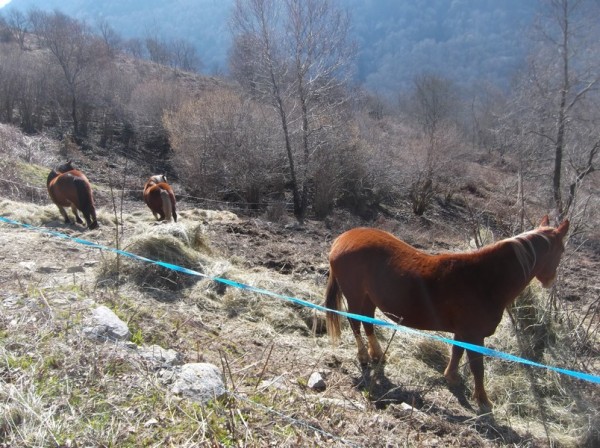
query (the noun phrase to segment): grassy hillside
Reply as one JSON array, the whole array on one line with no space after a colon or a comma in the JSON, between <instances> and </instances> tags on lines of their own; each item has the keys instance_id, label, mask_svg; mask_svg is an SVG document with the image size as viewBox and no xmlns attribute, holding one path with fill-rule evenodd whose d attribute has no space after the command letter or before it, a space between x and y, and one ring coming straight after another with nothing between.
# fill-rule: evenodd
<instances>
[{"instance_id":1,"label":"grassy hillside","mask_svg":"<svg viewBox=\"0 0 600 448\"><path fill-rule=\"evenodd\" d=\"M378 336L389 357L386 365L362 368L357 364L355 342L345 324L341 345L334 348L322 331L323 316L275 298L222 285L204 278L190 278L46 234L0 223L0 446L473 446L597 446L600 402L598 386L547 371L486 358L486 388L495 405L493 413L480 416L472 399L472 377L466 365L462 365L463 384L449 390L442 375L448 356L448 346L381 329ZM205 273L321 304L325 284L328 252L332 239L346 229L363 223L390 230L410 243L431 252L469 249L469 210L437 203L426 217L415 217L406 204L368 223L339 210L325 221L309 221L300 227L284 213L278 221L269 221L266 214L247 214L198 206L190 197L179 197L179 223L157 224L139 196L144 177L134 171L122 182L112 175L106 159L71 148L74 159L82 161L96 192L100 229L92 231L63 224L57 210L45 196L45 172L64 156L64 147L50 138L36 145L13 128L1 126L5 142L10 141L0 167L5 194L0 201L0 216L151 257L165 259ZM534 283L518 301L511 318L506 313L496 333L485 342L497 350L528 357L535 342L543 341L540 362L599 374L600 370L598 323L598 254L589 242L580 247L569 243L557 286L548 293ZM172 393L172 368L155 364L139 354L152 344L179 352L184 362L211 362L222 371L229 394L204 406ZM132 335L129 343L97 342L87 339L81 331L92 310L101 304L110 307L128 326ZM307 380L316 371L325 379L325 391L311 390Z\"/></svg>"}]
</instances>

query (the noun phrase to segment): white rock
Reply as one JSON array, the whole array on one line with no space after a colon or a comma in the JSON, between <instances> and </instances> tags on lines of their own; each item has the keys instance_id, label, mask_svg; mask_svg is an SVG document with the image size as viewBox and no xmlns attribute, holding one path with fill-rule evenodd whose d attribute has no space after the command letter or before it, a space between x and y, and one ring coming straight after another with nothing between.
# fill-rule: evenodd
<instances>
[{"instance_id":1,"label":"white rock","mask_svg":"<svg viewBox=\"0 0 600 448\"><path fill-rule=\"evenodd\" d=\"M153 418L150 419L144 423L144 427L148 427L155 426L159 423L157 419Z\"/></svg>"},{"instance_id":2,"label":"white rock","mask_svg":"<svg viewBox=\"0 0 600 448\"><path fill-rule=\"evenodd\" d=\"M86 325L83 329L83 333L90 339L109 340L116 340L118 341L127 340L132 336L126 324L111 310L105 306L100 306L93 311L91 316L86 321Z\"/></svg>"},{"instance_id":3,"label":"white rock","mask_svg":"<svg viewBox=\"0 0 600 448\"><path fill-rule=\"evenodd\" d=\"M331 406L336 407L358 410L364 410L366 409L365 405L359 402L349 400L345 399L333 398L321 397L317 400L322 404Z\"/></svg>"},{"instance_id":4,"label":"white rock","mask_svg":"<svg viewBox=\"0 0 600 448\"><path fill-rule=\"evenodd\" d=\"M173 393L198 402L204 403L224 395L226 391L221 371L215 365L208 363L192 363L183 365L176 373L172 389Z\"/></svg>"},{"instance_id":5,"label":"white rock","mask_svg":"<svg viewBox=\"0 0 600 448\"><path fill-rule=\"evenodd\" d=\"M326 384L321 373L317 372L313 372L309 378L307 385L310 388L317 391L322 391L326 389Z\"/></svg>"},{"instance_id":6,"label":"white rock","mask_svg":"<svg viewBox=\"0 0 600 448\"><path fill-rule=\"evenodd\" d=\"M153 345L151 346L143 346L138 348L139 355L151 362L161 367L180 365L182 364L182 358L181 354L172 349L165 349L157 345Z\"/></svg>"}]
</instances>

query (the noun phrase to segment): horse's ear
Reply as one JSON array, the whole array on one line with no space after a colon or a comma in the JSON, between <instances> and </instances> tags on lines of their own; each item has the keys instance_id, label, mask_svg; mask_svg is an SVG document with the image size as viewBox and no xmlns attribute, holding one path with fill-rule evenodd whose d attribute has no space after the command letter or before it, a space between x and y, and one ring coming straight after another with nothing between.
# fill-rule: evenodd
<instances>
[{"instance_id":1,"label":"horse's ear","mask_svg":"<svg viewBox=\"0 0 600 448\"><path fill-rule=\"evenodd\" d=\"M567 233L569 229L570 223L568 219L566 219L558 226L557 230L558 234L562 237L564 237Z\"/></svg>"},{"instance_id":2,"label":"horse's ear","mask_svg":"<svg viewBox=\"0 0 600 448\"><path fill-rule=\"evenodd\" d=\"M549 219L548 215L545 215L542 219L540 223L539 227L545 227L549 226Z\"/></svg>"}]
</instances>

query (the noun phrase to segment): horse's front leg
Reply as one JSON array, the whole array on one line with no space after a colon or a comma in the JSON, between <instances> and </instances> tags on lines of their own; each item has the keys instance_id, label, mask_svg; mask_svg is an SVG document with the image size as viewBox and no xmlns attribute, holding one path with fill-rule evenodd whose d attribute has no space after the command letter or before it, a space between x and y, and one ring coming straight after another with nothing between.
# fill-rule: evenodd
<instances>
[{"instance_id":1,"label":"horse's front leg","mask_svg":"<svg viewBox=\"0 0 600 448\"><path fill-rule=\"evenodd\" d=\"M464 348L456 345L452 345L451 350L451 356L447 366L444 372L444 375L450 386L457 386L460 382L460 376L458 370L459 364L464 352ZM456 335L453 339L457 340Z\"/></svg>"},{"instance_id":2,"label":"horse's front leg","mask_svg":"<svg viewBox=\"0 0 600 448\"><path fill-rule=\"evenodd\" d=\"M483 354L467 350L470 366L474 379L474 389L473 398L478 404L480 408L483 412L488 412L492 410L493 405L488 397L484 387L484 371ZM483 346L483 338L473 341L468 341L478 345Z\"/></svg>"}]
</instances>

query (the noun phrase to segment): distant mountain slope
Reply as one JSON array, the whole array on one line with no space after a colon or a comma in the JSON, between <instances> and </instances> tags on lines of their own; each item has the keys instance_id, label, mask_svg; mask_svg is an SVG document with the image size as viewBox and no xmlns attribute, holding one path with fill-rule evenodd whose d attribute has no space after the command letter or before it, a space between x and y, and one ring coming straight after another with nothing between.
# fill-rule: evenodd
<instances>
[{"instance_id":1,"label":"distant mountain slope","mask_svg":"<svg viewBox=\"0 0 600 448\"><path fill-rule=\"evenodd\" d=\"M407 86L415 75L424 71L434 71L466 84L479 79L486 79L502 85L507 84L513 71L521 63L524 53L524 34L531 21L538 3L533 0L430 0L419 2L408 0L344 0L341 4L351 11L356 40L359 44L359 54L357 78L371 88L388 94ZM103 17L122 35L128 38L158 35L168 39L184 38L194 43L208 73L227 71L227 54L231 40L228 23L233 0L124 0L13 0L6 8L16 8L25 11L32 7L48 10L57 9L93 24Z\"/></svg>"}]
</instances>

